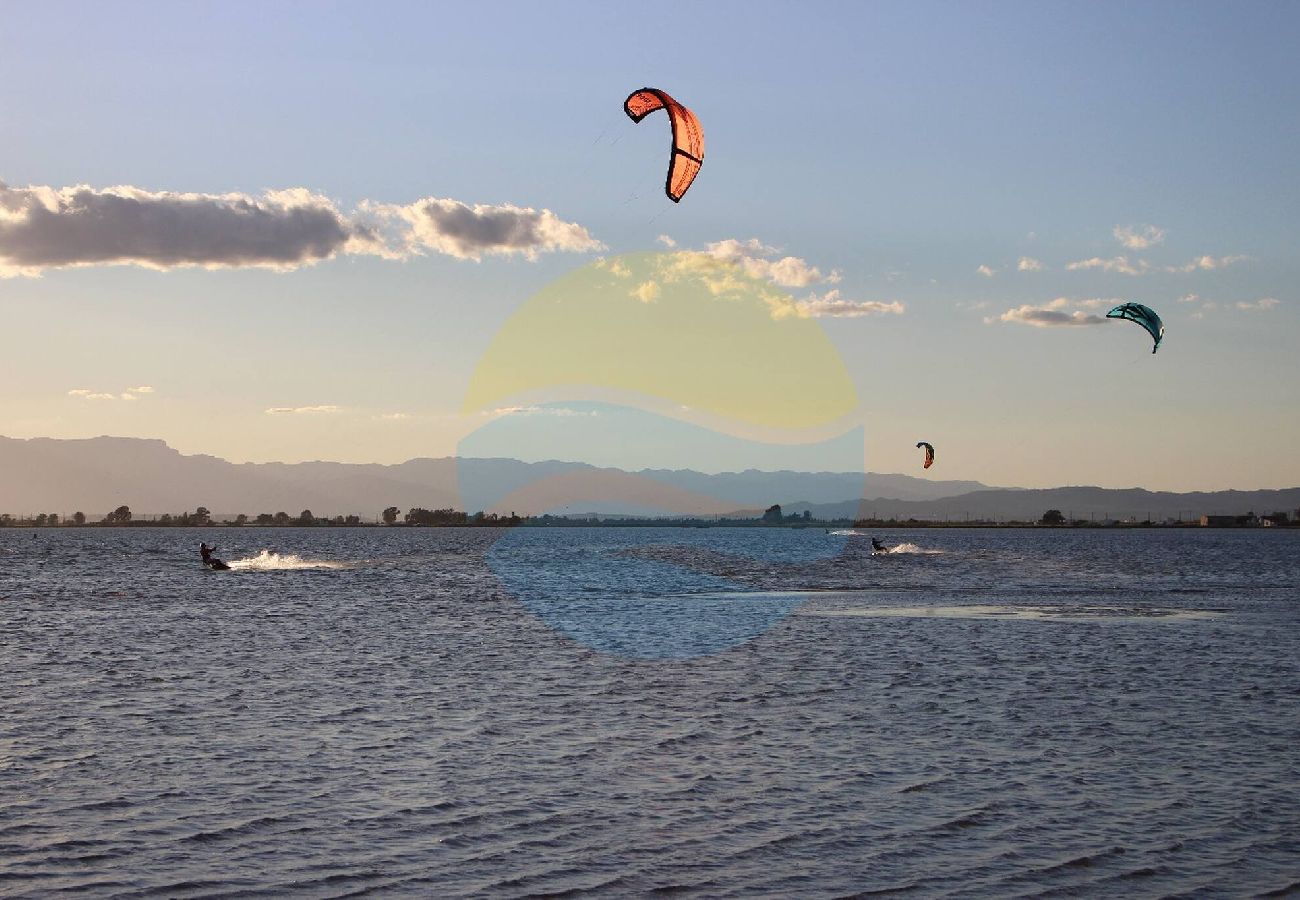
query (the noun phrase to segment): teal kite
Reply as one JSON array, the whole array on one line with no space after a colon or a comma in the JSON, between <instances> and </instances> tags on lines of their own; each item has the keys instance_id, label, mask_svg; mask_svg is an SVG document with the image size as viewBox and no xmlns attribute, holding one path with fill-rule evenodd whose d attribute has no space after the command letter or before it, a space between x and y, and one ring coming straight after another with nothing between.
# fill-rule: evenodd
<instances>
[{"instance_id":1,"label":"teal kite","mask_svg":"<svg viewBox=\"0 0 1300 900\"><path fill-rule=\"evenodd\" d=\"M1160 316L1153 310L1145 305L1134 303L1125 303L1112 309L1106 314L1107 318L1123 319L1134 322L1144 328L1152 336L1154 343L1152 353L1157 352L1164 335L1164 327Z\"/></svg>"}]
</instances>

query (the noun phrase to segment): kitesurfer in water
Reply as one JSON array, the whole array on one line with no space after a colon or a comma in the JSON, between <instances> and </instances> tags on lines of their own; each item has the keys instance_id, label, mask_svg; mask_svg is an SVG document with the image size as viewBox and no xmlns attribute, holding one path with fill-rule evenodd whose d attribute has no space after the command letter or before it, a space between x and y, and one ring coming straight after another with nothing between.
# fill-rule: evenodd
<instances>
[{"instance_id":1,"label":"kitesurfer in water","mask_svg":"<svg viewBox=\"0 0 1300 900\"><path fill-rule=\"evenodd\" d=\"M213 555L216 548L207 546L206 542L202 542L200 546L200 553L204 565L209 568L218 569L225 569L229 568L224 562Z\"/></svg>"},{"instance_id":2,"label":"kitesurfer in water","mask_svg":"<svg viewBox=\"0 0 1300 900\"><path fill-rule=\"evenodd\" d=\"M873 551L882 553L889 552L889 548L877 538L872 537L871 542Z\"/></svg>"}]
</instances>

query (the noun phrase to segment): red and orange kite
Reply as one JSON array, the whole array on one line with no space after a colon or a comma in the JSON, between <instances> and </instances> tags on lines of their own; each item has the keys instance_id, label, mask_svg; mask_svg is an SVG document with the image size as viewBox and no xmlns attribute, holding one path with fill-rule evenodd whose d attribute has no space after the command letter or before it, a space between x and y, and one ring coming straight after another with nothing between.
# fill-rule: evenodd
<instances>
[{"instance_id":1,"label":"red and orange kite","mask_svg":"<svg viewBox=\"0 0 1300 900\"><path fill-rule=\"evenodd\" d=\"M662 108L668 113L672 127L673 147L665 187L667 196L675 202L679 202L702 167L704 156L704 142L702 128L696 116L665 92L654 88L643 88L630 94L624 105L625 112L633 121L638 123L647 115Z\"/></svg>"}]
</instances>

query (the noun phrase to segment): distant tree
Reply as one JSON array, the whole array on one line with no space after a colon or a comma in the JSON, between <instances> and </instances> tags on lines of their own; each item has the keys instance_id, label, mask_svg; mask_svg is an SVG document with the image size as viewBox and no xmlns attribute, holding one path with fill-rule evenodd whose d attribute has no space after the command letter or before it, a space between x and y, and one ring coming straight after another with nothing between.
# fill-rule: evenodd
<instances>
[{"instance_id":1,"label":"distant tree","mask_svg":"<svg viewBox=\"0 0 1300 900\"><path fill-rule=\"evenodd\" d=\"M38 527L42 527L46 524L47 520L47 515L43 513L37 515L34 521L34 525Z\"/></svg>"},{"instance_id":2,"label":"distant tree","mask_svg":"<svg viewBox=\"0 0 1300 900\"><path fill-rule=\"evenodd\" d=\"M344 519L344 524L349 526L360 525L362 521L358 515L349 515Z\"/></svg>"},{"instance_id":3,"label":"distant tree","mask_svg":"<svg viewBox=\"0 0 1300 900\"><path fill-rule=\"evenodd\" d=\"M103 521L108 524L128 524L132 518L132 514L128 506L122 505L117 508L112 512L106 515Z\"/></svg>"},{"instance_id":4,"label":"distant tree","mask_svg":"<svg viewBox=\"0 0 1300 900\"><path fill-rule=\"evenodd\" d=\"M286 512L280 511L273 516L273 523L277 525L288 525L292 520L291 518Z\"/></svg>"},{"instance_id":5,"label":"distant tree","mask_svg":"<svg viewBox=\"0 0 1300 900\"><path fill-rule=\"evenodd\" d=\"M406 523L410 525L433 526L463 525L467 523L468 517L466 513L450 508L431 510L420 508L413 508L405 516Z\"/></svg>"},{"instance_id":6,"label":"distant tree","mask_svg":"<svg viewBox=\"0 0 1300 900\"><path fill-rule=\"evenodd\" d=\"M276 518L271 514L267 513L263 513L256 516L255 524L262 526L268 526L276 523Z\"/></svg>"},{"instance_id":7,"label":"distant tree","mask_svg":"<svg viewBox=\"0 0 1300 900\"><path fill-rule=\"evenodd\" d=\"M233 524L237 526L242 526L246 525L248 521L248 515L241 513L236 516Z\"/></svg>"},{"instance_id":8,"label":"distant tree","mask_svg":"<svg viewBox=\"0 0 1300 900\"><path fill-rule=\"evenodd\" d=\"M1039 522L1044 525L1064 525L1066 520L1062 512L1057 509L1050 509L1045 512Z\"/></svg>"},{"instance_id":9,"label":"distant tree","mask_svg":"<svg viewBox=\"0 0 1300 900\"><path fill-rule=\"evenodd\" d=\"M390 506L383 511L382 516L383 522L387 525L394 525L397 521L400 511L396 506Z\"/></svg>"},{"instance_id":10,"label":"distant tree","mask_svg":"<svg viewBox=\"0 0 1300 900\"><path fill-rule=\"evenodd\" d=\"M173 516L168 513L163 513L158 520L158 524L162 526L169 526L173 524Z\"/></svg>"},{"instance_id":11,"label":"distant tree","mask_svg":"<svg viewBox=\"0 0 1300 900\"><path fill-rule=\"evenodd\" d=\"M307 525L315 525L315 518L312 512L308 509L301 512L297 520L297 524L306 526Z\"/></svg>"},{"instance_id":12,"label":"distant tree","mask_svg":"<svg viewBox=\"0 0 1300 900\"><path fill-rule=\"evenodd\" d=\"M811 520L811 514L810 510L805 510L802 515L803 521L807 522Z\"/></svg>"},{"instance_id":13,"label":"distant tree","mask_svg":"<svg viewBox=\"0 0 1300 900\"><path fill-rule=\"evenodd\" d=\"M211 512L205 507L199 506L190 518L190 524L196 526L207 526L211 524Z\"/></svg>"},{"instance_id":14,"label":"distant tree","mask_svg":"<svg viewBox=\"0 0 1300 900\"><path fill-rule=\"evenodd\" d=\"M772 504L764 513L761 520L768 523L781 523L783 520L782 507L778 504Z\"/></svg>"},{"instance_id":15,"label":"distant tree","mask_svg":"<svg viewBox=\"0 0 1300 900\"><path fill-rule=\"evenodd\" d=\"M14 521L12 515L6 513L4 514L0 514L0 527L3 527L12 525Z\"/></svg>"},{"instance_id":16,"label":"distant tree","mask_svg":"<svg viewBox=\"0 0 1300 900\"><path fill-rule=\"evenodd\" d=\"M86 520L85 514L80 511L74 512L73 520L75 525L80 526L84 525Z\"/></svg>"},{"instance_id":17,"label":"distant tree","mask_svg":"<svg viewBox=\"0 0 1300 900\"><path fill-rule=\"evenodd\" d=\"M51 526L57 526L59 523L59 518L58 514L54 513L49 513L47 519L47 524Z\"/></svg>"}]
</instances>

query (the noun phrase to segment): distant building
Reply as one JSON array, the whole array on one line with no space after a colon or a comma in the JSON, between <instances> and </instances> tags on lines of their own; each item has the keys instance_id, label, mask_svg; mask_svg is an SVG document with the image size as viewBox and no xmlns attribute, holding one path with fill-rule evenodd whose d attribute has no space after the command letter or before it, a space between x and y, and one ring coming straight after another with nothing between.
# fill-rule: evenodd
<instances>
[{"instance_id":1,"label":"distant building","mask_svg":"<svg viewBox=\"0 0 1300 900\"><path fill-rule=\"evenodd\" d=\"M1204 527L1229 527L1236 524L1236 517L1228 515L1202 515L1200 519L1200 525Z\"/></svg>"}]
</instances>

